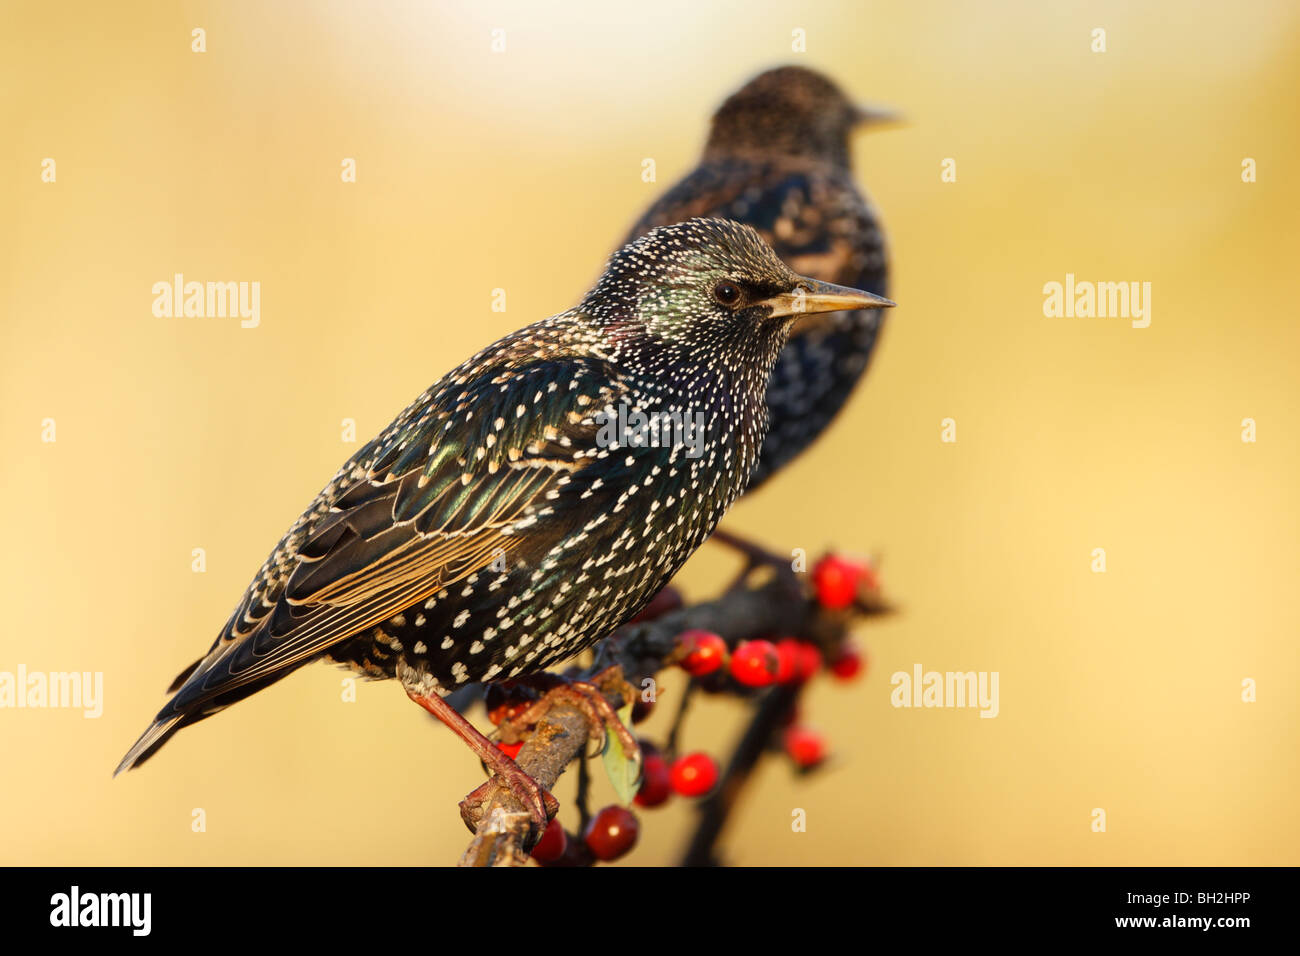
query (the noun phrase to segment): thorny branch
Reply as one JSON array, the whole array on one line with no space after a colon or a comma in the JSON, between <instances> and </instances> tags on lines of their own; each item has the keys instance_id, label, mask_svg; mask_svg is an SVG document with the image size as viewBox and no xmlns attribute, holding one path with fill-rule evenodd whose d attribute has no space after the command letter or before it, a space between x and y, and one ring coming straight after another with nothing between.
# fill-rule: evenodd
<instances>
[{"instance_id":1,"label":"thorny branch","mask_svg":"<svg viewBox=\"0 0 1300 956\"><path fill-rule=\"evenodd\" d=\"M878 599L861 599L848 611L830 612L820 608L791 573L778 573L754 587L741 581L715 600L679 608L653 620L626 625L601 644L590 667L574 675L585 680L616 665L634 689L676 662L678 635L693 628L719 634L731 648L743 641L780 634L795 634L824 648L836 647L856 618L887 613L890 609ZM714 846L748 776L795 704L801 685L779 685L757 695L754 714L715 792L701 803L699 823L683 861L687 866L716 864ZM530 831L529 816L517 798L505 786L491 784L479 808L469 814L475 834L459 866L518 866L527 862ZM550 791L569 764L582 756L593 730L585 713L573 704L561 703L547 711L532 730L515 761L543 787ZM680 704L678 724L697 682L692 680ZM472 698L459 694L455 704L463 708ZM615 694L610 701L617 709L626 703Z\"/></svg>"}]
</instances>

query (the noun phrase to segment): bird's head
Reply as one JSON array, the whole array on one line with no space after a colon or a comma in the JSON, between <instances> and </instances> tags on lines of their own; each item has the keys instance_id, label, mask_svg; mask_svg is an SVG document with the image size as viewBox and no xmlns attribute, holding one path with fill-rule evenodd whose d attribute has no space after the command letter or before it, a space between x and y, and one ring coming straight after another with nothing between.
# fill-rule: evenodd
<instances>
[{"instance_id":1,"label":"bird's head","mask_svg":"<svg viewBox=\"0 0 1300 956\"><path fill-rule=\"evenodd\" d=\"M898 121L899 117L889 109L854 103L830 80L822 74L804 67L786 66L763 72L729 97L715 113L705 155L709 158L747 152L816 157L847 166L849 161L849 135L854 128L863 125Z\"/></svg>"},{"instance_id":2,"label":"bird's head","mask_svg":"<svg viewBox=\"0 0 1300 956\"><path fill-rule=\"evenodd\" d=\"M652 230L613 254L601 278L582 303L581 310L604 325L615 338L636 337L691 351L700 357L775 356L787 338L792 325L804 314L891 307L894 303L879 296L801 276L785 265L752 227L727 220L698 218Z\"/></svg>"}]
</instances>

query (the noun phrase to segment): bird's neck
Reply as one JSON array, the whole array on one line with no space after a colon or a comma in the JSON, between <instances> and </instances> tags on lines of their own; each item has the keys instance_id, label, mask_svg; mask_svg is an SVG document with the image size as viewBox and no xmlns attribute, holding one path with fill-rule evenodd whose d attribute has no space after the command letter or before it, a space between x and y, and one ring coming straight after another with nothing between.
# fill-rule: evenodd
<instances>
[{"instance_id":1,"label":"bird's neck","mask_svg":"<svg viewBox=\"0 0 1300 956\"><path fill-rule=\"evenodd\" d=\"M820 165L845 170L851 169L851 155L847 136L819 136L796 130L774 130L764 127L739 129L715 128L704 148L703 161L707 163L726 161L754 161Z\"/></svg>"},{"instance_id":2,"label":"bird's neck","mask_svg":"<svg viewBox=\"0 0 1300 956\"><path fill-rule=\"evenodd\" d=\"M731 394L737 403L763 399L777 357L787 337L777 328L766 334L753 333L703 342L698 338L667 338L648 333L642 325L611 323L604 327L605 350L614 365L652 391L661 388L674 393L684 388L715 388Z\"/></svg>"},{"instance_id":3,"label":"bird's neck","mask_svg":"<svg viewBox=\"0 0 1300 956\"><path fill-rule=\"evenodd\" d=\"M745 343L727 343L728 347L709 348L696 341L686 342L659 339L643 333L616 335L609 344L605 357L611 362L645 411L669 412L706 423L712 440L732 448L738 465L747 476L756 462L768 425L766 392L776 358L784 342L784 335L752 336Z\"/></svg>"}]
</instances>

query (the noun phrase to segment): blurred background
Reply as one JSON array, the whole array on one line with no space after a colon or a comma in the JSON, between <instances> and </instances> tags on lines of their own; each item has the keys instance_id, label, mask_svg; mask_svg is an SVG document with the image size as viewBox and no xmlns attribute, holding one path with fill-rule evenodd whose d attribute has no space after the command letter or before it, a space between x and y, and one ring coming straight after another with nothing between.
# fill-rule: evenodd
<instances>
[{"instance_id":1,"label":"blurred background","mask_svg":"<svg viewBox=\"0 0 1300 956\"><path fill-rule=\"evenodd\" d=\"M899 107L911 124L855 138L856 171L880 209L892 244L894 310L864 386L822 442L726 519L776 549L835 547L880 555L883 588L902 613L862 630L871 672L852 685L818 681L803 713L833 744L834 764L802 780L779 758L765 762L722 841L735 864L1298 864L1298 611L1296 210L1300 207L1300 9L1293 3L732 3L287 3L65 3L8 1L0 12L0 439L5 450L0 671L103 671L104 711L0 709L0 862L32 864L451 864L468 842L455 805L482 777L468 749L411 705L395 683L360 684L355 704L339 699L344 670L317 664L178 736L143 769L111 781L111 770L163 701L164 686L211 641L278 536L355 447L341 439L348 417L364 442L429 383L499 335L575 304L640 210L695 163L713 107L755 72L790 61L826 71L854 96ZM1000 715L890 707L890 673L924 669L1000 672ZM152 285L180 273L193 280L261 282L261 325L244 330L237 319L155 318ZM1043 317L1043 285L1078 279L1151 282L1152 321ZM690 833L690 805L647 811L633 864L673 863ZM696 709L683 743L724 756L740 731L741 709L722 699ZM706 546L678 579L691 598L707 598L734 570L730 554ZM790 832L793 807L808 811L807 833ZM508 290L508 312L490 311L494 288ZM641 181L642 159L656 160L658 183ZM1107 833L1091 832L1093 808L1107 811ZM957 442L940 442L942 419L956 421ZM661 733L672 708L661 707L646 732ZM1243 418L1256 420L1258 442L1241 441ZM1092 572L1093 548L1106 549L1107 573ZM1244 158L1256 159L1258 182L1241 181ZM343 159L356 159L356 183L340 180ZM1257 681L1258 702L1241 701L1245 678ZM597 767L596 805L613 798ZM1106 53L1092 53L1094 28L1106 30Z\"/></svg>"}]
</instances>

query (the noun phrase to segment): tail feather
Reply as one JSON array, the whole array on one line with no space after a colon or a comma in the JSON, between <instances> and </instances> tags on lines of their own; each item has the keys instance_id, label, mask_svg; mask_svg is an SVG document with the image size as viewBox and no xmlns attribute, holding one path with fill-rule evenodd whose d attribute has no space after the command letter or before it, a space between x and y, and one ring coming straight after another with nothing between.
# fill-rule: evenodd
<instances>
[{"instance_id":1,"label":"tail feather","mask_svg":"<svg viewBox=\"0 0 1300 956\"><path fill-rule=\"evenodd\" d=\"M181 671L172 682L167 689L168 694L178 691L186 682L192 674L196 671L206 658L200 658Z\"/></svg>"},{"instance_id":2,"label":"tail feather","mask_svg":"<svg viewBox=\"0 0 1300 956\"><path fill-rule=\"evenodd\" d=\"M276 682L308 661L301 661L244 684L227 687L218 679L212 687L205 686L214 673L221 677L219 667L224 662L219 654L210 654L182 672L168 689L175 694L121 761L114 773L115 777L125 771L138 766L148 759L181 728L214 715L234 703Z\"/></svg>"},{"instance_id":3,"label":"tail feather","mask_svg":"<svg viewBox=\"0 0 1300 956\"><path fill-rule=\"evenodd\" d=\"M144 762L184 724L187 715L178 714L160 719L156 719L129 750L114 772L114 777Z\"/></svg>"}]
</instances>

